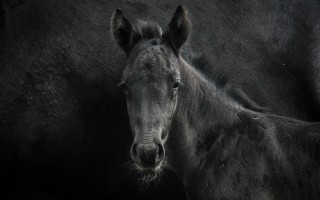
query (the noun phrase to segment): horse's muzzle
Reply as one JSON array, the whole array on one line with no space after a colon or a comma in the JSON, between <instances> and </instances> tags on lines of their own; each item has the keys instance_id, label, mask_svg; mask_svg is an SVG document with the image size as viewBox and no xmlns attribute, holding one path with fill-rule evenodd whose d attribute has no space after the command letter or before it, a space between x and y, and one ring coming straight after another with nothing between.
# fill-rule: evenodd
<instances>
[{"instance_id":1,"label":"horse's muzzle","mask_svg":"<svg viewBox=\"0 0 320 200\"><path fill-rule=\"evenodd\" d=\"M131 152L131 157L134 162L143 170L144 169L156 169L157 167L161 162L164 158L165 153L164 152L164 148L162 144L157 144L153 142L151 143L146 143L148 144L142 143L135 143L132 145Z\"/></svg>"}]
</instances>

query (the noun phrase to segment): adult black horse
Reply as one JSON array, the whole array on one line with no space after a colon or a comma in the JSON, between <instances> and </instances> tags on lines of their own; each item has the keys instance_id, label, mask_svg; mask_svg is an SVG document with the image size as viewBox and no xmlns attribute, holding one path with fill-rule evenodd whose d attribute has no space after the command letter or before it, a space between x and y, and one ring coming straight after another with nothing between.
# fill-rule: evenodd
<instances>
[{"instance_id":1,"label":"adult black horse","mask_svg":"<svg viewBox=\"0 0 320 200\"><path fill-rule=\"evenodd\" d=\"M115 10L112 20L112 30L119 45L124 49L128 56L121 83L125 91L130 124L134 139L131 150L131 156L137 170L142 176L143 181L148 182L158 177L162 170L163 166L171 168L181 179L185 187L189 200L229 199L248 200L263 199L302 200L306 199L315 200L320 198L320 123L310 123L276 115L255 112L244 107L241 100L231 98L230 94L218 75L214 82L210 81L181 57L181 47L189 37L191 26L185 7L179 6L167 28L163 34L159 26L141 22L134 26L129 22L120 9Z\"/></svg>"},{"instance_id":2,"label":"adult black horse","mask_svg":"<svg viewBox=\"0 0 320 200\"><path fill-rule=\"evenodd\" d=\"M152 193L147 196L133 190L139 190L126 175L128 170L122 166L128 156L131 141L124 98L118 85L125 55L119 52L109 33L109 19L115 8L122 7L133 17L147 17L159 21L161 25L166 24L177 4L175 1L139 1L69 0L44 1L30 0L1 0L0 16L0 134L1 182L8 186L1 189L12 195L21 195L25 198L44 198L49 195L53 198L84 197L98 198L111 197L119 199L151 198L158 199L178 199L183 190L176 188L179 184L175 181L164 190ZM216 71L224 71L229 77L231 83L243 88L250 98L264 106L270 107L274 113L312 121L318 119L312 83L308 79L310 71L316 67L317 60L313 60L318 48L315 24L319 2L314 0L307 3L303 0L275 2L271 1L244 1L230 2L214 0L216 1L190 2L183 3L190 9L194 19L194 31L191 45L208 55ZM213 69L205 68L208 72Z\"/></svg>"}]
</instances>

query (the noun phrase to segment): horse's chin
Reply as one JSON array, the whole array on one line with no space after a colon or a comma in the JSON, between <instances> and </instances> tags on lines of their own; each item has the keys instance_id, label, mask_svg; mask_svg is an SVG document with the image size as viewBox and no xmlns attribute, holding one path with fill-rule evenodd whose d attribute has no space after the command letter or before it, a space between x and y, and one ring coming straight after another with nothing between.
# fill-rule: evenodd
<instances>
[{"instance_id":1,"label":"horse's chin","mask_svg":"<svg viewBox=\"0 0 320 200\"><path fill-rule=\"evenodd\" d=\"M135 171L136 171L138 175L138 179L143 185L147 186L151 184L152 183L159 183L162 173L162 172L164 166L162 161L160 164L154 167L144 167L138 164L134 164Z\"/></svg>"}]
</instances>

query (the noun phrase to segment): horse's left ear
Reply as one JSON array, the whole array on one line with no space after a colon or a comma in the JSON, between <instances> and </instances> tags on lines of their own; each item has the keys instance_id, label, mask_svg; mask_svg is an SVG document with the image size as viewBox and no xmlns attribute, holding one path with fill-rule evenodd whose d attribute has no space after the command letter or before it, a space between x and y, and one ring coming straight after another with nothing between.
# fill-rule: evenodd
<instances>
[{"instance_id":1,"label":"horse's left ear","mask_svg":"<svg viewBox=\"0 0 320 200\"><path fill-rule=\"evenodd\" d=\"M178 54L180 50L180 49L187 40L190 34L191 30L191 23L188 17L188 13L185 7L180 5L181 6L178 6L173 17L166 30L162 37L171 44L174 49Z\"/></svg>"}]
</instances>

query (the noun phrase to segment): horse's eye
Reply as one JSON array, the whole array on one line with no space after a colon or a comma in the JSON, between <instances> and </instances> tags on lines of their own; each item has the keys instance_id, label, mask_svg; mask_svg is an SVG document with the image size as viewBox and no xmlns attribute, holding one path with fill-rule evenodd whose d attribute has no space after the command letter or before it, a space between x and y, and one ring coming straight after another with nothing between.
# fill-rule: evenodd
<instances>
[{"instance_id":1,"label":"horse's eye","mask_svg":"<svg viewBox=\"0 0 320 200\"><path fill-rule=\"evenodd\" d=\"M177 82L176 81L173 85L173 89L177 89L179 87L179 83Z\"/></svg>"}]
</instances>

